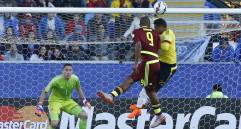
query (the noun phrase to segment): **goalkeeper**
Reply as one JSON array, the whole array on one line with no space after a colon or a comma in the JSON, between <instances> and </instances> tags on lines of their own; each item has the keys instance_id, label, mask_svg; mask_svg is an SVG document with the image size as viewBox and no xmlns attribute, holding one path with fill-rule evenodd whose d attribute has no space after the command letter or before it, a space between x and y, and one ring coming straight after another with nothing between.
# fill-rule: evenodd
<instances>
[{"instance_id":1,"label":"goalkeeper","mask_svg":"<svg viewBox=\"0 0 241 129\"><path fill-rule=\"evenodd\" d=\"M176 53L176 49L175 36L174 32L170 29L168 29L167 24L165 20L161 18L159 18L154 21L155 30L160 34L161 40L161 48L159 57L160 65L159 79L158 84L160 85L156 88L156 92L158 92L160 88L164 86L167 82L174 74L176 71L177 67L176 62L177 62ZM144 88L143 88L139 95L137 102L137 106L136 104L131 105L130 108L132 111L133 112L128 115L128 118L133 118L138 116L141 114L141 110L140 109L144 107L149 101L149 97L148 97Z\"/></svg>"},{"instance_id":2,"label":"goalkeeper","mask_svg":"<svg viewBox=\"0 0 241 129\"><path fill-rule=\"evenodd\" d=\"M49 129L53 129L57 127L59 122L59 116L61 112L62 111L63 111L70 114L80 118L81 120L79 125L80 129L86 129L87 123L87 113L71 98L73 89L76 89L79 95L80 99L83 99L83 104L89 108L91 108L90 104L86 99L82 90L80 87L80 83L79 78L75 75L73 73L73 69L71 64L64 64L63 70L63 74L54 77L44 90L42 91L38 105L36 106L36 110L35 114L39 116L43 113L43 107L42 107L45 97L51 92L50 96L48 100L49 104L48 106L50 119L50 125Z\"/></svg>"}]
</instances>

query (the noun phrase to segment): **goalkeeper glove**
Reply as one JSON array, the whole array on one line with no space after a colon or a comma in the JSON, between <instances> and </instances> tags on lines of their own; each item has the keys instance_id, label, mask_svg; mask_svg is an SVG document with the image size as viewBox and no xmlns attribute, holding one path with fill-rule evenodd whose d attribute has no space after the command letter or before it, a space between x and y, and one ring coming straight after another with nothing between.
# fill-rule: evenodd
<instances>
[{"instance_id":1,"label":"goalkeeper glove","mask_svg":"<svg viewBox=\"0 0 241 129\"><path fill-rule=\"evenodd\" d=\"M40 102L39 102L36 107L35 111L35 115L39 117L42 117L40 116L44 113L44 109L42 105L44 105Z\"/></svg>"},{"instance_id":2,"label":"goalkeeper glove","mask_svg":"<svg viewBox=\"0 0 241 129\"><path fill-rule=\"evenodd\" d=\"M91 104L86 100L88 99L84 99L83 102L84 106L88 107L90 109L91 108Z\"/></svg>"}]
</instances>

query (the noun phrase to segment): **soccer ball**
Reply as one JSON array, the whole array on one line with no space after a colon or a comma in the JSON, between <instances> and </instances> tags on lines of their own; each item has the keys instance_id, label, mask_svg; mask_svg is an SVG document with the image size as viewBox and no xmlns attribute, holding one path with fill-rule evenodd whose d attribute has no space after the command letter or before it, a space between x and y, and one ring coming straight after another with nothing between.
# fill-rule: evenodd
<instances>
[{"instance_id":1,"label":"soccer ball","mask_svg":"<svg viewBox=\"0 0 241 129\"><path fill-rule=\"evenodd\" d=\"M157 1L154 5L154 9L156 14L164 14L165 13L167 8L167 4L163 1Z\"/></svg>"}]
</instances>

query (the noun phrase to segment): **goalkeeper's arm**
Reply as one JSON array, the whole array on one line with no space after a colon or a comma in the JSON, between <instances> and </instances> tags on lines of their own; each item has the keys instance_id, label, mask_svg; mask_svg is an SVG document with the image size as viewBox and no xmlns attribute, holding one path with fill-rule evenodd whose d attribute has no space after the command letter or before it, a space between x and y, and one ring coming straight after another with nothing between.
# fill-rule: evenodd
<instances>
[{"instance_id":1,"label":"goalkeeper's arm","mask_svg":"<svg viewBox=\"0 0 241 129\"><path fill-rule=\"evenodd\" d=\"M45 90L43 90L41 94L39 99L39 103L43 103L45 99L45 98L48 94L49 93Z\"/></svg>"},{"instance_id":2,"label":"goalkeeper's arm","mask_svg":"<svg viewBox=\"0 0 241 129\"><path fill-rule=\"evenodd\" d=\"M83 104L89 108L91 108L91 104L89 103L85 97L85 96L83 91L80 87L77 91L79 95L80 99L83 99Z\"/></svg>"}]
</instances>

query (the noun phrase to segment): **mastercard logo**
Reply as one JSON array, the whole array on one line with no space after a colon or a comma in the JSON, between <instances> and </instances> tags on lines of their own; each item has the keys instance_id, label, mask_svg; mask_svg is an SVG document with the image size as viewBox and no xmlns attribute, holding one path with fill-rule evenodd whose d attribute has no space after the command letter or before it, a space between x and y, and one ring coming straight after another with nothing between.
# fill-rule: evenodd
<instances>
[{"instance_id":1,"label":"mastercard logo","mask_svg":"<svg viewBox=\"0 0 241 129\"><path fill-rule=\"evenodd\" d=\"M26 106L19 109L14 108L16 107L10 106L0 106L0 129L47 129L49 121L48 122L48 118L46 114L44 114L40 117L36 116L35 113L35 106Z\"/></svg>"}]
</instances>

